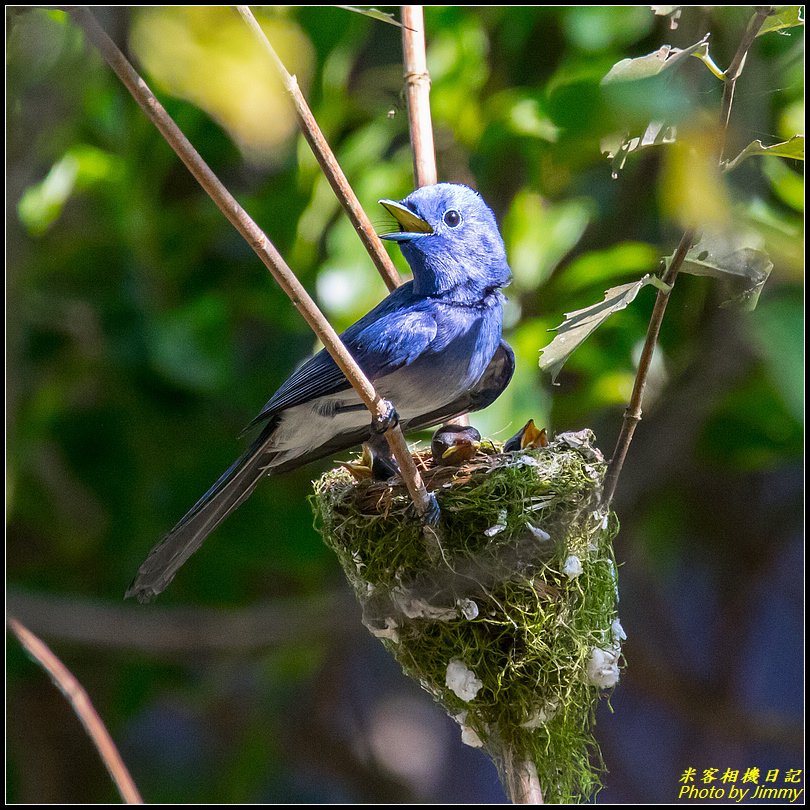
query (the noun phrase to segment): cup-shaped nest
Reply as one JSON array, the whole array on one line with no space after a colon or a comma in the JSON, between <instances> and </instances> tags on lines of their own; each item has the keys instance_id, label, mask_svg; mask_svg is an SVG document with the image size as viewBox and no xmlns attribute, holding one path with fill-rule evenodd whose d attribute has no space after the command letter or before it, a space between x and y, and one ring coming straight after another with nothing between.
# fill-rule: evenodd
<instances>
[{"instance_id":1,"label":"cup-shaped nest","mask_svg":"<svg viewBox=\"0 0 810 810\"><path fill-rule=\"evenodd\" d=\"M589 798L599 786L603 764L592 732L597 699L618 681L622 629L617 616L617 573L611 542L618 528L615 518L598 507L606 464L589 430L559 435L542 449L504 453L486 441L476 456L460 467L434 465L428 453L414 454L428 488L434 492L442 512L436 528L422 527L401 481L356 481L344 468L333 469L315 483L314 505L318 529L337 555L363 609L364 623L398 660L406 674L422 685L460 725L464 742L485 747L503 770L507 761L534 763L546 802L570 802Z\"/></svg>"}]
</instances>

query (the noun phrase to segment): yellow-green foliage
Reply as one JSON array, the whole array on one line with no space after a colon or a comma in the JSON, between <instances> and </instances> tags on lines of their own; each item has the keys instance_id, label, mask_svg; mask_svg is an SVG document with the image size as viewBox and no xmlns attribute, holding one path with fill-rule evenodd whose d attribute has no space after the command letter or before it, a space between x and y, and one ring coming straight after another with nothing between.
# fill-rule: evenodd
<instances>
[{"instance_id":1,"label":"yellow-green foliage","mask_svg":"<svg viewBox=\"0 0 810 810\"><path fill-rule=\"evenodd\" d=\"M405 490L387 483L355 480L343 469L334 469L316 482L314 502L318 526L327 544L336 552L364 610L364 623L379 637L409 675L434 696L459 723L466 743L483 744L498 762L504 747L536 764L546 801L574 801L589 798L598 786L602 761L592 733L595 706L602 688L615 684L622 631L617 621L616 571L611 542L618 528L614 517L598 510L598 498L605 466L589 431L559 436L543 449L510 453L482 452L462 468L433 467L420 455L428 487L434 490L443 513L436 535L422 530ZM448 664L468 678L448 684Z\"/></svg>"}]
</instances>

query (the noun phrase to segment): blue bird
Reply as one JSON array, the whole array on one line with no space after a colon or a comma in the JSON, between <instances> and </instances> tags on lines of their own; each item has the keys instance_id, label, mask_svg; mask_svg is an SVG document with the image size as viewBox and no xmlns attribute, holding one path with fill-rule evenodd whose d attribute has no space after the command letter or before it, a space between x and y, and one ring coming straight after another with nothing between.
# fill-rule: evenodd
<instances>
[{"instance_id":1,"label":"blue bird","mask_svg":"<svg viewBox=\"0 0 810 810\"><path fill-rule=\"evenodd\" d=\"M429 427L489 405L505 389L514 371L514 354L502 337L503 288L512 277L495 217L479 194L467 186L443 183L420 188L401 201L379 201L396 220L401 230L381 237L398 243L413 273L413 280L402 285L341 335L342 340L381 396L393 402L403 431ZM258 437L149 554L126 594L147 602L165 589L181 566L217 526L249 496L263 476L284 472L367 441L372 431L368 411L328 353L324 349L301 366L280 387L248 427L262 427Z\"/></svg>"}]
</instances>

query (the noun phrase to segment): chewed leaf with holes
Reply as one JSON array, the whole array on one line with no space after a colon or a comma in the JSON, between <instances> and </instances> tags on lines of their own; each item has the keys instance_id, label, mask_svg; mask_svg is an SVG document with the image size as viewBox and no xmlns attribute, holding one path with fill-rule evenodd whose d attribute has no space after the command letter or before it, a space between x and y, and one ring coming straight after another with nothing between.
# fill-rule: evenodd
<instances>
[{"instance_id":1,"label":"chewed leaf with holes","mask_svg":"<svg viewBox=\"0 0 810 810\"><path fill-rule=\"evenodd\" d=\"M680 272L718 279L722 284L724 300L721 306L741 309L749 311L755 308L761 291L773 267L773 263L764 251L750 244L746 245L744 237L706 234L689 251ZM669 257L665 260L668 265L673 257Z\"/></svg>"},{"instance_id":2,"label":"chewed leaf with holes","mask_svg":"<svg viewBox=\"0 0 810 810\"><path fill-rule=\"evenodd\" d=\"M795 135L787 141L765 146L760 140L756 140L746 146L734 159L729 161L725 166L726 170L732 170L749 157L759 155L789 158L804 161L804 135Z\"/></svg>"},{"instance_id":3,"label":"chewed leaf with holes","mask_svg":"<svg viewBox=\"0 0 810 810\"><path fill-rule=\"evenodd\" d=\"M660 285L661 281L657 277L647 274L637 281L611 288L606 291L604 300L588 307L566 314L564 322L556 328L557 334L551 343L543 349L539 364L541 369L550 373L554 384L561 368L575 350L611 315L627 307L636 297L641 288L649 284Z\"/></svg>"}]
</instances>

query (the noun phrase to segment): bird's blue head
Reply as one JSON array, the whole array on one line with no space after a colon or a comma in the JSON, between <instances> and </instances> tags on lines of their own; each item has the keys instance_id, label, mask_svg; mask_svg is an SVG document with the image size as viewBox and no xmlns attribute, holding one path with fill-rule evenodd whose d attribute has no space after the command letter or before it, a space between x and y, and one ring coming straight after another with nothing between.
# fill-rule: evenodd
<instances>
[{"instance_id":1,"label":"bird's blue head","mask_svg":"<svg viewBox=\"0 0 810 810\"><path fill-rule=\"evenodd\" d=\"M383 239L399 242L403 253L414 274L414 292L419 295L441 295L455 300L474 301L509 283L511 276L502 239L493 213L478 193L465 185L442 183L421 187L401 201L383 200L379 201L397 220L401 231L382 235Z\"/></svg>"}]
</instances>

